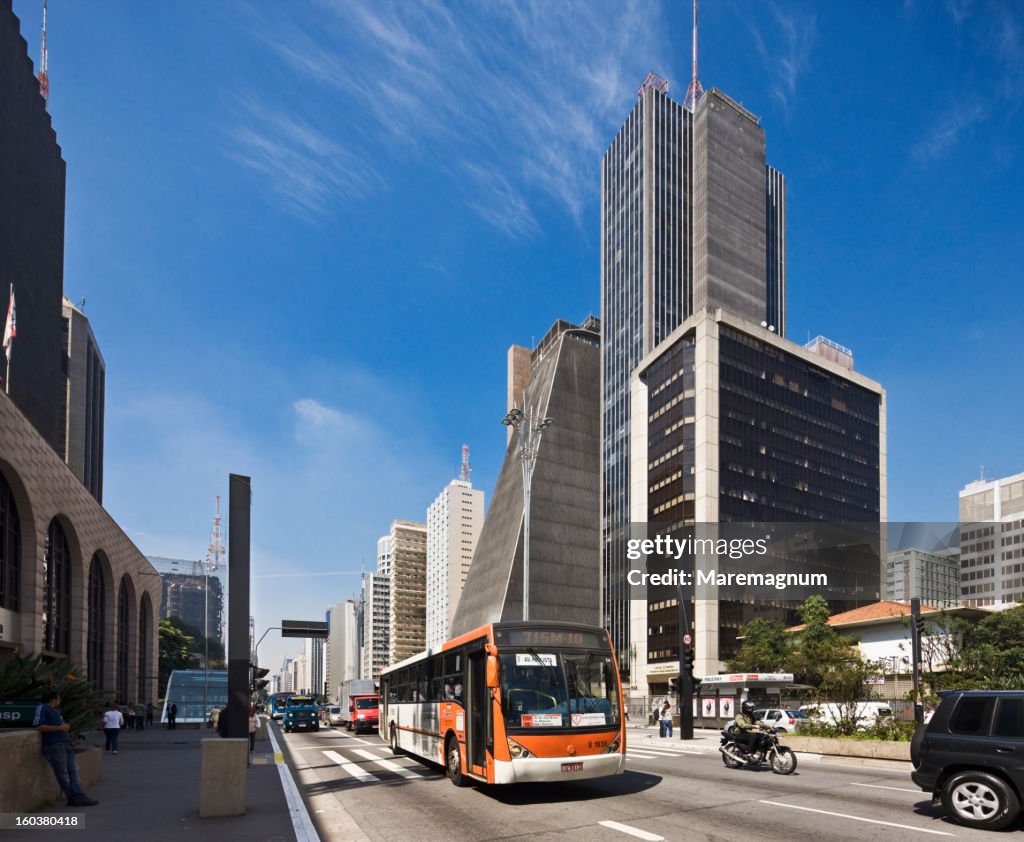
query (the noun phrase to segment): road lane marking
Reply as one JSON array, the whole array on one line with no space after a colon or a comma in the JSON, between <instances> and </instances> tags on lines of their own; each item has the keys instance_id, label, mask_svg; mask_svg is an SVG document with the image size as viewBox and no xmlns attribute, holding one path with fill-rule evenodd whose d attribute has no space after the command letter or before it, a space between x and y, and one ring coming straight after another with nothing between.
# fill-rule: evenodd
<instances>
[{"instance_id":1,"label":"road lane marking","mask_svg":"<svg viewBox=\"0 0 1024 842\"><path fill-rule=\"evenodd\" d=\"M350 775L363 783L379 781L378 777L361 769L358 765L349 762L336 752L332 751L325 751L322 753Z\"/></svg>"},{"instance_id":2,"label":"road lane marking","mask_svg":"<svg viewBox=\"0 0 1024 842\"><path fill-rule=\"evenodd\" d=\"M602 821L597 824L608 828L619 831L650 842L664 842L664 837L636 828L627 825L612 821Z\"/></svg>"},{"instance_id":3,"label":"road lane marking","mask_svg":"<svg viewBox=\"0 0 1024 842\"><path fill-rule=\"evenodd\" d=\"M844 818L857 821L937 835L950 836L956 836L951 833L890 822L861 817L791 804L761 800L760 803L772 806L790 808L820 814Z\"/></svg>"},{"instance_id":4,"label":"road lane marking","mask_svg":"<svg viewBox=\"0 0 1024 842\"><path fill-rule=\"evenodd\" d=\"M670 748L654 747L643 745L635 749L639 751L657 753L661 755L668 756L683 754L687 754L696 755L713 753L712 750L700 751ZM628 746L627 751L634 751L634 746Z\"/></svg>"},{"instance_id":5,"label":"road lane marking","mask_svg":"<svg viewBox=\"0 0 1024 842\"><path fill-rule=\"evenodd\" d=\"M405 778L422 778L423 776L418 773L391 761L379 757L366 750L354 749L353 753L376 763L385 769L395 773Z\"/></svg>"},{"instance_id":6,"label":"road lane marking","mask_svg":"<svg viewBox=\"0 0 1024 842\"><path fill-rule=\"evenodd\" d=\"M627 753L627 757L637 757L647 759L654 759L662 757L662 755L650 754L640 752L636 751L628 750Z\"/></svg>"},{"instance_id":7,"label":"road lane marking","mask_svg":"<svg viewBox=\"0 0 1024 842\"><path fill-rule=\"evenodd\" d=\"M874 788L878 788L903 792L915 793L923 796L927 794L919 789L904 788L889 786L854 782L853 785L857 786Z\"/></svg>"},{"instance_id":8,"label":"road lane marking","mask_svg":"<svg viewBox=\"0 0 1024 842\"><path fill-rule=\"evenodd\" d=\"M275 737L273 728L268 728L267 732L273 748L275 761L278 769L297 842L321 842L288 766L283 761L283 755Z\"/></svg>"}]
</instances>

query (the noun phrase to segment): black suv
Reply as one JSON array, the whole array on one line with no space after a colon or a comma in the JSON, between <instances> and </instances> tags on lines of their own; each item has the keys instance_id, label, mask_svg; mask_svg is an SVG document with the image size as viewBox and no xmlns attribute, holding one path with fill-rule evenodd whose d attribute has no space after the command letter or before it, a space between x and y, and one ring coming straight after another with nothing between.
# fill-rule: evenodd
<instances>
[{"instance_id":1,"label":"black suv","mask_svg":"<svg viewBox=\"0 0 1024 842\"><path fill-rule=\"evenodd\" d=\"M1021 796L1024 791L1024 691L942 691L942 700L929 723L918 727L912 742L911 754L914 770L911 775L914 783L941 799L947 815L965 826L994 830L1006 827L1018 818L1021 808Z\"/></svg>"}]
</instances>

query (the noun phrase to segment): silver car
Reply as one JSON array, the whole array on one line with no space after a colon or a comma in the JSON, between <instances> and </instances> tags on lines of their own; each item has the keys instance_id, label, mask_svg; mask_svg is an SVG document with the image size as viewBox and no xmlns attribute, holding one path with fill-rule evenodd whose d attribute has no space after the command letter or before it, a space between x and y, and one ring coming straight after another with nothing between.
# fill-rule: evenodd
<instances>
[{"instance_id":1,"label":"silver car","mask_svg":"<svg viewBox=\"0 0 1024 842\"><path fill-rule=\"evenodd\" d=\"M326 717L330 725L339 725L343 724L344 720L340 706L332 705L327 708L327 715Z\"/></svg>"}]
</instances>

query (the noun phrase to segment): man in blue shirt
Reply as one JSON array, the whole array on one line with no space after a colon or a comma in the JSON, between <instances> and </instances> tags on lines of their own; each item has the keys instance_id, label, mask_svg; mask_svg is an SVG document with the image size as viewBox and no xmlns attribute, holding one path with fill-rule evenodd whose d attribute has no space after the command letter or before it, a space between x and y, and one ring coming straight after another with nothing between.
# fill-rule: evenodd
<instances>
[{"instance_id":1,"label":"man in blue shirt","mask_svg":"<svg viewBox=\"0 0 1024 842\"><path fill-rule=\"evenodd\" d=\"M42 747L43 753L53 769L58 782L66 797L69 806L92 806L99 803L86 795L81 786L77 761L71 747L69 735L69 725L65 723L58 709L60 698L58 692L50 690L44 693L35 714L33 726L42 736Z\"/></svg>"}]
</instances>

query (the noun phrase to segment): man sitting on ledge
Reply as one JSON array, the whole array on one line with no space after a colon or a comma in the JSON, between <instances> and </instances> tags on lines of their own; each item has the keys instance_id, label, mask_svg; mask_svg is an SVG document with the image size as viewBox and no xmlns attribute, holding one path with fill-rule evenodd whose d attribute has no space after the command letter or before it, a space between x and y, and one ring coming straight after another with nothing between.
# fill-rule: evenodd
<instances>
[{"instance_id":1,"label":"man sitting on ledge","mask_svg":"<svg viewBox=\"0 0 1024 842\"><path fill-rule=\"evenodd\" d=\"M42 694L42 703L37 707L32 727L42 734L42 747L43 753L53 769L59 785L65 794L69 806L92 806L99 803L86 795L81 786L77 761L71 746L69 735L70 726L65 723L59 710L60 696L56 691L50 690Z\"/></svg>"}]
</instances>

